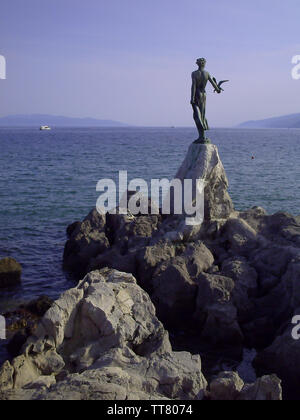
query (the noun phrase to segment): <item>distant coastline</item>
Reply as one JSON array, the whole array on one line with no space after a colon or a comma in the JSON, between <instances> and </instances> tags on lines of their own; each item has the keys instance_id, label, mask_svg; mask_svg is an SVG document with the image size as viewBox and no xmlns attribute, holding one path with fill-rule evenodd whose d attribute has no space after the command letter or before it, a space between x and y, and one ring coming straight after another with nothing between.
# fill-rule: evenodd
<instances>
[{"instance_id":1,"label":"distant coastline","mask_svg":"<svg viewBox=\"0 0 300 420\"><path fill-rule=\"evenodd\" d=\"M48 125L52 127L125 127L130 127L130 125L122 122L111 120L104 120L92 118L77 118L73 117L57 116L45 114L39 114L25 115L13 115L2 117L0 117L0 127L39 127L43 125Z\"/></svg>"},{"instance_id":2,"label":"distant coastline","mask_svg":"<svg viewBox=\"0 0 300 420\"><path fill-rule=\"evenodd\" d=\"M237 126L237 128L300 128L300 113L296 113L298 114L293 114L276 117L260 120L247 121L242 123Z\"/></svg>"}]
</instances>

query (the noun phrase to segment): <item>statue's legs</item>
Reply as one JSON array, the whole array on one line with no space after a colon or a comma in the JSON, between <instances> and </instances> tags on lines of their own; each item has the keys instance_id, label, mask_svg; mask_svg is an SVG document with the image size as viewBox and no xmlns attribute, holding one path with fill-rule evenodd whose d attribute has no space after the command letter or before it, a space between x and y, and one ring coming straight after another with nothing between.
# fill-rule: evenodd
<instances>
[{"instance_id":1,"label":"statue's legs","mask_svg":"<svg viewBox=\"0 0 300 420\"><path fill-rule=\"evenodd\" d=\"M206 118L206 93L204 92L198 92L196 104L193 104L194 118L198 130L199 136L199 137L197 141L204 141L206 140L205 135L205 131L209 129L208 124Z\"/></svg>"},{"instance_id":2,"label":"statue's legs","mask_svg":"<svg viewBox=\"0 0 300 420\"><path fill-rule=\"evenodd\" d=\"M199 136L198 140L202 141L205 140L205 130L204 125L202 121L201 113L200 109L198 105L192 104L194 113L193 115L196 126L198 130Z\"/></svg>"}]
</instances>

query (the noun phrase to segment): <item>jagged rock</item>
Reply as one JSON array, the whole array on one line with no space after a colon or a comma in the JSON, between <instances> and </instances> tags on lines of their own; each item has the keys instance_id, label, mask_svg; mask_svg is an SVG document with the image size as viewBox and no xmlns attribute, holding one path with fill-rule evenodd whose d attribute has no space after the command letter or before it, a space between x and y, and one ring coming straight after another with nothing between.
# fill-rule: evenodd
<instances>
[{"instance_id":1,"label":"jagged rock","mask_svg":"<svg viewBox=\"0 0 300 420\"><path fill-rule=\"evenodd\" d=\"M134 277L129 274L107 269L88 274L74 289L67 291L53 304L42 319L35 333L27 341L22 355L13 360L12 364L6 363L0 373L0 399L123 399L141 398L203 399L207 383L201 371L201 356L193 356L189 353L177 353L172 351L167 332L156 317L154 307L147 294L138 286Z\"/></svg>"},{"instance_id":2,"label":"jagged rock","mask_svg":"<svg viewBox=\"0 0 300 420\"><path fill-rule=\"evenodd\" d=\"M24 389L40 390L44 388L49 388L56 383L56 380L54 376L40 376L40 377L35 380L35 381L28 384L24 386Z\"/></svg>"},{"instance_id":3,"label":"jagged rock","mask_svg":"<svg viewBox=\"0 0 300 420\"><path fill-rule=\"evenodd\" d=\"M270 241L276 241L276 244L286 246L293 245L300 246L300 223L299 218L293 216L287 213L279 212L269 216L261 207L256 207L245 212L240 212L237 216L243 219L262 237L266 238Z\"/></svg>"},{"instance_id":4,"label":"jagged rock","mask_svg":"<svg viewBox=\"0 0 300 420\"><path fill-rule=\"evenodd\" d=\"M95 208L89 214L82 223L78 224L71 229L68 230L71 235L65 246L64 255L64 267L76 271L81 274L85 273L90 260L109 248L110 244L105 231L106 219L105 215L99 214Z\"/></svg>"},{"instance_id":5,"label":"jagged rock","mask_svg":"<svg viewBox=\"0 0 300 420\"><path fill-rule=\"evenodd\" d=\"M203 273L197 278L198 290L197 303L197 307L200 311L215 303L225 304L231 302L231 295L234 288L234 283L232 279L228 277L218 275Z\"/></svg>"},{"instance_id":6,"label":"jagged rock","mask_svg":"<svg viewBox=\"0 0 300 420\"><path fill-rule=\"evenodd\" d=\"M105 252L101 254L94 258L91 258L87 268L87 272L89 272L101 269L107 267L123 272L131 273L135 275L136 273L136 256L135 252L130 251L124 255L121 254L119 249L115 247L112 247Z\"/></svg>"},{"instance_id":7,"label":"jagged rock","mask_svg":"<svg viewBox=\"0 0 300 420\"><path fill-rule=\"evenodd\" d=\"M68 238L70 238L75 230L79 230L81 225L81 222L79 221L75 221L77 222L74 222L67 227L66 231Z\"/></svg>"},{"instance_id":8,"label":"jagged rock","mask_svg":"<svg viewBox=\"0 0 300 420\"><path fill-rule=\"evenodd\" d=\"M249 210L241 212L238 212L237 217L238 217L246 221L249 226L257 232L261 232L262 229L265 223L266 218L267 214L266 210L261 207L256 206Z\"/></svg>"},{"instance_id":9,"label":"jagged rock","mask_svg":"<svg viewBox=\"0 0 300 420\"><path fill-rule=\"evenodd\" d=\"M276 375L264 376L256 380L256 382L251 384L245 384L236 372L221 372L216 379L213 380L210 385L210 398L213 400L241 400L264 401L278 401L282 400L282 392L281 381Z\"/></svg>"},{"instance_id":10,"label":"jagged rock","mask_svg":"<svg viewBox=\"0 0 300 420\"><path fill-rule=\"evenodd\" d=\"M51 349L46 351L45 353L36 354L35 352L31 352L31 354L24 354L14 359L12 363L12 366L14 370L14 378L13 387L17 389L22 388L29 384L29 383L34 382L41 376L46 376L58 374L65 366L63 359L56 351ZM0 391L1 389L1 385L0 383Z\"/></svg>"},{"instance_id":11,"label":"jagged rock","mask_svg":"<svg viewBox=\"0 0 300 420\"><path fill-rule=\"evenodd\" d=\"M234 255L249 256L250 253L257 248L258 244L256 231L247 224L243 219L233 217L228 219L223 229L223 233L229 244L231 253Z\"/></svg>"},{"instance_id":12,"label":"jagged rock","mask_svg":"<svg viewBox=\"0 0 300 420\"><path fill-rule=\"evenodd\" d=\"M240 395L240 393L245 385L243 381L236 372L221 372L216 379L213 380L210 384L210 396L212 400L237 400Z\"/></svg>"},{"instance_id":13,"label":"jagged rock","mask_svg":"<svg viewBox=\"0 0 300 420\"><path fill-rule=\"evenodd\" d=\"M20 283L21 279L22 268L20 264L14 259L10 257L7 257L0 260L0 288L10 287Z\"/></svg>"},{"instance_id":14,"label":"jagged rock","mask_svg":"<svg viewBox=\"0 0 300 420\"><path fill-rule=\"evenodd\" d=\"M205 181L204 202L205 207L204 210L206 220L217 219L226 219L233 211L233 205L230 197L227 191L228 186L228 182L225 171L219 156L217 146L210 144L192 144L189 148L188 152L182 164L175 177L183 181L185 179L193 179L191 180L201 179ZM195 198L195 190L193 193L193 198Z\"/></svg>"},{"instance_id":15,"label":"jagged rock","mask_svg":"<svg viewBox=\"0 0 300 420\"><path fill-rule=\"evenodd\" d=\"M195 309L194 304L197 291L197 287L195 281L193 281L189 274L184 257L175 257L168 261L162 263L156 270L151 281L153 293L152 293L151 297L157 309L159 318L163 320L165 324L169 327L176 325L185 325L188 319L190 319Z\"/></svg>"},{"instance_id":16,"label":"jagged rock","mask_svg":"<svg viewBox=\"0 0 300 420\"><path fill-rule=\"evenodd\" d=\"M161 215L143 215L133 216L128 210L128 214L124 215L120 214L107 214L107 226L109 238L111 243L118 246L120 248L127 249L130 247L134 247L140 244L145 244L145 238L151 238L152 236L157 230L160 223Z\"/></svg>"},{"instance_id":17,"label":"jagged rock","mask_svg":"<svg viewBox=\"0 0 300 420\"><path fill-rule=\"evenodd\" d=\"M294 243L299 246L300 244L300 224L295 217L287 213L279 212L266 218L265 234L271 239L275 237L277 238L277 243L279 243L280 236L282 238L281 243L286 244L287 242Z\"/></svg>"},{"instance_id":18,"label":"jagged rock","mask_svg":"<svg viewBox=\"0 0 300 420\"><path fill-rule=\"evenodd\" d=\"M233 301L238 311L238 317L240 322L245 322L250 319L253 319L255 308L255 304L253 299L257 292L257 286L258 288L257 280L258 276L256 270L248 264L246 258L242 257L234 257L223 261L221 274L234 280L234 288L232 292Z\"/></svg>"},{"instance_id":19,"label":"jagged rock","mask_svg":"<svg viewBox=\"0 0 300 420\"><path fill-rule=\"evenodd\" d=\"M282 280L277 286L267 291L263 296L259 296L254 300L255 306L255 314L249 322L256 322L258 320L261 320L267 319L269 322L264 324L269 327L266 332L266 337L275 337L280 331L280 326L284 326L287 321L289 321L292 315L291 306L291 302L289 294L286 291L286 286ZM259 337L263 332L260 327L257 331ZM255 329L253 333L255 337ZM259 321L260 326L261 322Z\"/></svg>"},{"instance_id":20,"label":"jagged rock","mask_svg":"<svg viewBox=\"0 0 300 420\"><path fill-rule=\"evenodd\" d=\"M300 275L300 252L299 257L292 259L289 263L285 274L282 279L282 287L285 294L288 299L291 312L295 311L298 308L300 308L300 281L299 283Z\"/></svg>"},{"instance_id":21,"label":"jagged rock","mask_svg":"<svg viewBox=\"0 0 300 420\"><path fill-rule=\"evenodd\" d=\"M181 256L185 259L190 276L194 278L198 277L202 272L206 272L210 268L211 268L214 262L214 258L212 254L202 241L198 241L188 244L184 252Z\"/></svg>"},{"instance_id":22,"label":"jagged rock","mask_svg":"<svg viewBox=\"0 0 300 420\"><path fill-rule=\"evenodd\" d=\"M12 389L14 382L14 377L13 379L14 373L14 369L11 365L9 361L5 361L0 370L0 389L1 391L5 391L11 389Z\"/></svg>"},{"instance_id":23,"label":"jagged rock","mask_svg":"<svg viewBox=\"0 0 300 420\"><path fill-rule=\"evenodd\" d=\"M287 267L293 256L290 250L286 247L280 247L275 245L269 244L266 248L262 248L255 252L251 259L251 264L255 269L258 274L258 283L262 294L275 287L280 281L282 277L285 273L287 269Z\"/></svg>"},{"instance_id":24,"label":"jagged rock","mask_svg":"<svg viewBox=\"0 0 300 420\"><path fill-rule=\"evenodd\" d=\"M137 257L137 263L138 267L137 269L139 278L142 285L146 287L146 290L150 288L150 284L149 283L153 275L155 268L162 262L167 261L174 257L176 253L175 246L168 241L160 241L153 245L143 248L138 252Z\"/></svg>"},{"instance_id":25,"label":"jagged rock","mask_svg":"<svg viewBox=\"0 0 300 420\"><path fill-rule=\"evenodd\" d=\"M275 374L270 376L264 376L260 378L253 384L247 384L243 389L239 397L239 400L264 401L278 401L282 400L282 392L281 381Z\"/></svg>"},{"instance_id":26,"label":"jagged rock","mask_svg":"<svg viewBox=\"0 0 300 420\"><path fill-rule=\"evenodd\" d=\"M212 343L227 346L233 346L238 354L242 354L242 348L243 336L237 320L237 310L232 301L231 295L234 288L234 283L232 279L222 276L202 273L197 280L198 290L196 301L196 309L193 317L202 329L201 335Z\"/></svg>"},{"instance_id":27,"label":"jagged rock","mask_svg":"<svg viewBox=\"0 0 300 420\"><path fill-rule=\"evenodd\" d=\"M37 391L31 388L38 389L37 382L28 385L22 389L4 393L1 398L15 399L19 396L19 399L68 400L147 400L178 399L188 400L195 399L203 399L207 384L201 372L201 366L200 357L183 352L165 354L160 357L141 358L128 349L113 349L104 356L100 358L92 368L81 373L68 375L66 379L55 384L48 390L44 388ZM28 391L28 387L32 389L31 395Z\"/></svg>"},{"instance_id":28,"label":"jagged rock","mask_svg":"<svg viewBox=\"0 0 300 420\"><path fill-rule=\"evenodd\" d=\"M290 324L281 335L277 337L273 343L267 348L261 351L257 356L254 362L254 364L258 372L276 373L283 382L286 395L291 399L299 399L300 373L300 340L293 339L292 334L292 328L294 327L290 322Z\"/></svg>"},{"instance_id":29,"label":"jagged rock","mask_svg":"<svg viewBox=\"0 0 300 420\"><path fill-rule=\"evenodd\" d=\"M149 358L141 358L128 349L124 351L118 350L112 350L107 354L98 360L92 368L121 368L129 375L138 381L142 381L140 389L144 392L148 391L150 395L154 393L159 394L172 399L202 399L204 395L203 391L206 387L206 383L201 372L201 363L200 356L196 355L192 356L190 353L184 352L165 353L160 356L154 355Z\"/></svg>"}]
</instances>

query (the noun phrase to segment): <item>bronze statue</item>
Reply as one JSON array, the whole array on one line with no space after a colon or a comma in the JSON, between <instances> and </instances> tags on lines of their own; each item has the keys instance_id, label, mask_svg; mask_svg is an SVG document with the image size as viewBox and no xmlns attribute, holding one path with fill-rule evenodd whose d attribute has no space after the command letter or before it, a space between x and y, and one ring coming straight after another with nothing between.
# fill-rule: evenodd
<instances>
[{"instance_id":1,"label":"bronze statue","mask_svg":"<svg viewBox=\"0 0 300 420\"><path fill-rule=\"evenodd\" d=\"M192 82L191 103L194 113L194 119L199 133L199 137L194 143L209 143L209 140L205 138L205 131L210 129L209 128L206 118L206 93L205 89L208 81L211 83L214 89L214 92L220 93L224 90L220 86L229 80L224 80L218 83L217 83L216 79L211 77L209 73L205 71L206 61L204 58L199 58L196 63L199 68L192 73Z\"/></svg>"}]
</instances>

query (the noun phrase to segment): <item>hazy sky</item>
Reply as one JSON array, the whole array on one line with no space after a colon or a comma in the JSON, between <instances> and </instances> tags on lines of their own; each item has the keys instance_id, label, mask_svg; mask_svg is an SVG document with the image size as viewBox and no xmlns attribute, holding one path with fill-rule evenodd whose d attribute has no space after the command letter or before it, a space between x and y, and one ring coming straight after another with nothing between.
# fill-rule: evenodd
<instances>
[{"instance_id":1,"label":"hazy sky","mask_svg":"<svg viewBox=\"0 0 300 420\"><path fill-rule=\"evenodd\" d=\"M21 113L42 113L118 120L136 125L189 126L193 125L190 101L190 76L195 67L195 58L203 56L207 58L207 69L218 79L229 78L230 82L222 95L213 94L212 88L208 87L208 105L207 116L211 126L228 126L247 120L300 112L300 81L291 78L292 56L300 54L300 0L209 0L1 0L0 21L0 54L5 56L7 61L7 80L0 80L0 116Z\"/></svg>"}]
</instances>

